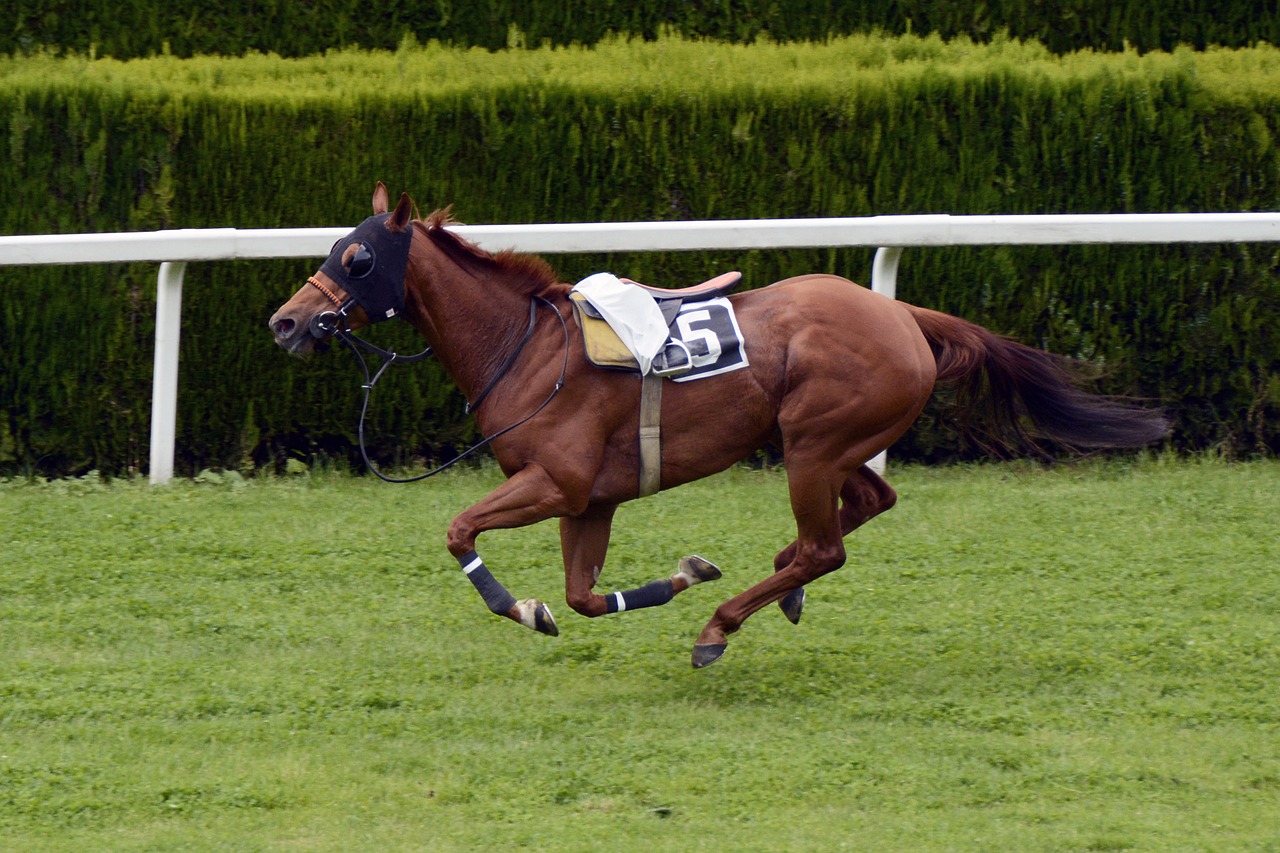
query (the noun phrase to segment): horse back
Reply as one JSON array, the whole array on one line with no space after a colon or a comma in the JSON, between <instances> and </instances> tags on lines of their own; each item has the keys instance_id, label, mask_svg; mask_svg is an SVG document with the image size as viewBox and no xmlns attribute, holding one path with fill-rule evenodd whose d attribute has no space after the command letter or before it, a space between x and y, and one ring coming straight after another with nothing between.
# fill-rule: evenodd
<instances>
[{"instance_id":1,"label":"horse back","mask_svg":"<svg viewBox=\"0 0 1280 853\"><path fill-rule=\"evenodd\" d=\"M763 288L730 297L750 353L759 356L758 380L785 394L787 388L803 378L824 376L847 385L878 377L885 382L925 374L931 385L936 367L931 350L906 306L837 275L809 274L785 279Z\"/></svg>"}]
</instances>

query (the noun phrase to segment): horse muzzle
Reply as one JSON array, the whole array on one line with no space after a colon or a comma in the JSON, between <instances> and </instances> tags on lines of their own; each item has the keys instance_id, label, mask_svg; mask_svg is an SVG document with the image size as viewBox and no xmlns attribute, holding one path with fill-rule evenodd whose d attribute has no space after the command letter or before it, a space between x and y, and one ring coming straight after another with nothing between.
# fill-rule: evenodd
<instances>
[{"instance_id":1,"label":"horse muzzle","mask_svg":"<svg viewBox=\"0 0 1280 853\"><path fill-rule=\"evenodd\" d=\"M337 316L333 311L320 312L312 317L310 321L303 323L281 311L271 318L268 325L274 336L276 343L291 354L300 355L308 354L317 348L317 344L330 336L333 331L327 331L330 317L336 330Z\"/></svg>"}]
</instances>

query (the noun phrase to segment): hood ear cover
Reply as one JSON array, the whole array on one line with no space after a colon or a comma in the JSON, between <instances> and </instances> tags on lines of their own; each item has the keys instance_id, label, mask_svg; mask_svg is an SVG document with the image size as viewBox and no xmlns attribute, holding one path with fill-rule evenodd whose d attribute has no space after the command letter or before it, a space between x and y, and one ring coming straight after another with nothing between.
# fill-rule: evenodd
<instances>
[{"instance_id":1,"label":"hood ear cover","mask_svg":"<svg viewBox=\"0 0 1280 853\"><path fill-rule=\"evenodd\" d=\"M411 224L394 233L387 226L392 213L382 213L368 218L336 244L319 270L350 295L365 312L370 322L375 323L397 316L403 312L405 303L405 277L413 231ZM372 250L375 261L373 271L354 279L342 264L343 253L353 244L363 244Z\"/></svg>"}]
</instances>

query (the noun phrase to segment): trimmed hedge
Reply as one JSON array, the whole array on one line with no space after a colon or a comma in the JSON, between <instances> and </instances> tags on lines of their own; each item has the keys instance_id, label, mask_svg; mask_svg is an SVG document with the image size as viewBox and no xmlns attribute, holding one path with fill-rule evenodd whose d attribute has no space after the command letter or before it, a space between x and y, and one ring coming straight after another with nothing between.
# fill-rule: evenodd
<instances>
[{"instance_id":1,"label":"trimmed hedge","mask_svg":"<svg viewBox=\"0 0 1280 853\"><path fill-rule=\"evenodd\" d=\"M411 46L394 53L339 52L324 57L114 61L40 56L0 61L0 106L7 157L0 170L7 193L0 229L9 234L179 227L270 227L354 224L365 216L374 180L411 191L424 211L451 203L467 222L510 222L843 216L880 214L1267 210L1280 208L1278 50L1051 55L1041 46L1002 40L983 46L966 40L854 37L822 45L712 45L665 37L653 44L613 39L596 47L499 53ZM919 249L905 255L899 295L1105 368L1104 390L1162 400L1177 419L1176 447L1245 454L1280 450L1280 353L1274 329L1280 303L1280 246ZM146 460L155 270L150 264L0 270L0 471L138 470ZM246 466L293 456L350 458L358 399L354 367L345 353L299 362L276 350L264 322L318 264L297 261L193 264L187 272L179 406L179 471ZM870 249L552 257L566 281L603 268L672 286L738 267L753 287L800 272L827 270L866 280ZM465 442L473 430L448 379L431 366L392 370L373 400L380 457L438 456ZM933 409L894 452L900 457L945 460L965 451Z\"/></svg>"},{"instance_id":2,"label":"trimmed hedge","mask_svg":"<svg viewBox=\"0 0 1280 853\"><path fill-rule=\"evenodd\" d=\"M0 33L0 54L51 46L125 59L168 53L185 57L202 54L239 55L251 50L295 57L337 48L395 49L405 38L492 49L522 46L594 44L613 32L653 38L664 31L731 42L750 42L765 36L782 41L817 41L859 33L926 34L987 40L1003 32L1017 38L1038 40L1058 54L1084 48L1119 51L1131 46L1141 50L1171 50L1183 43L1198 49L1213 45L1241 47L1280 41L1280 7L1254 0L1181 0L1175 3L1146 0L1070 0L1054 3L1020 0L907 0L874 3L827 0L746 0L672 3L667 0L491 0L411 2L404 0L241 0L118 3L105 0L13 0L7 16L7 29Z\"/></svg>"}]
</instances>

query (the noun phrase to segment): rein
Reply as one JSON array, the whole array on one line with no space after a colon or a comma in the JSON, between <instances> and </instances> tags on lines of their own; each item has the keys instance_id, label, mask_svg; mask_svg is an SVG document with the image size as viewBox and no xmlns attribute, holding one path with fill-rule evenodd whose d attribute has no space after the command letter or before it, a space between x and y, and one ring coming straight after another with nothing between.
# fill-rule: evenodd
<instances>
[{"instance_id":1,"label":"rein","mask_svg":"<svg viewBox=\"0 0 1280 853\"><path fill-rule=\"evenodd\" d=\"M528 415L484 438L450 460L427 472L409 478L393 478L380 471L369 457L365 442L364 429L372 390L385 371L394 363L414 363L432 354L431 346L412 356L403 356L375 345L357 336L346 327L347 312L354 301L341 303L333 293L312 278L307 282L315 285L339 307L337 312L327 311L315 316L311 323L312 333L319 337L327 334L337 336L355 355L364 375L362 386L365 392L358 424L358 442L362 458L369 470L382 480L391 483L412 483L431 477L448 469L505 434L529 421L546 407L564 386L568 367L570 343L567 325L563 316L550 301L539 295L531 297L529 324L524 336L474 402L468 402L466 413L473 413L508 371L535 331L537 306L540 301L554 312L561 325L565 341L564 355L560 374L550 394ZM360 348L382 357L383 365L372 375Z\"/></svg>"},{"instance_id":2,"label":"rein","mask_svg":"<svg viewBox=\"0 0 1280 853\"><path fill-rule=\"evenodd\" d=\"M494 376L473 402L468 402L463 410L468 414L477 409L510 368L533 334L536 326L536 311L537 303L536 299L531 299L528 326L524 335L513 351L508 356L499 367Z\"/></svg>"}]
</instances>

